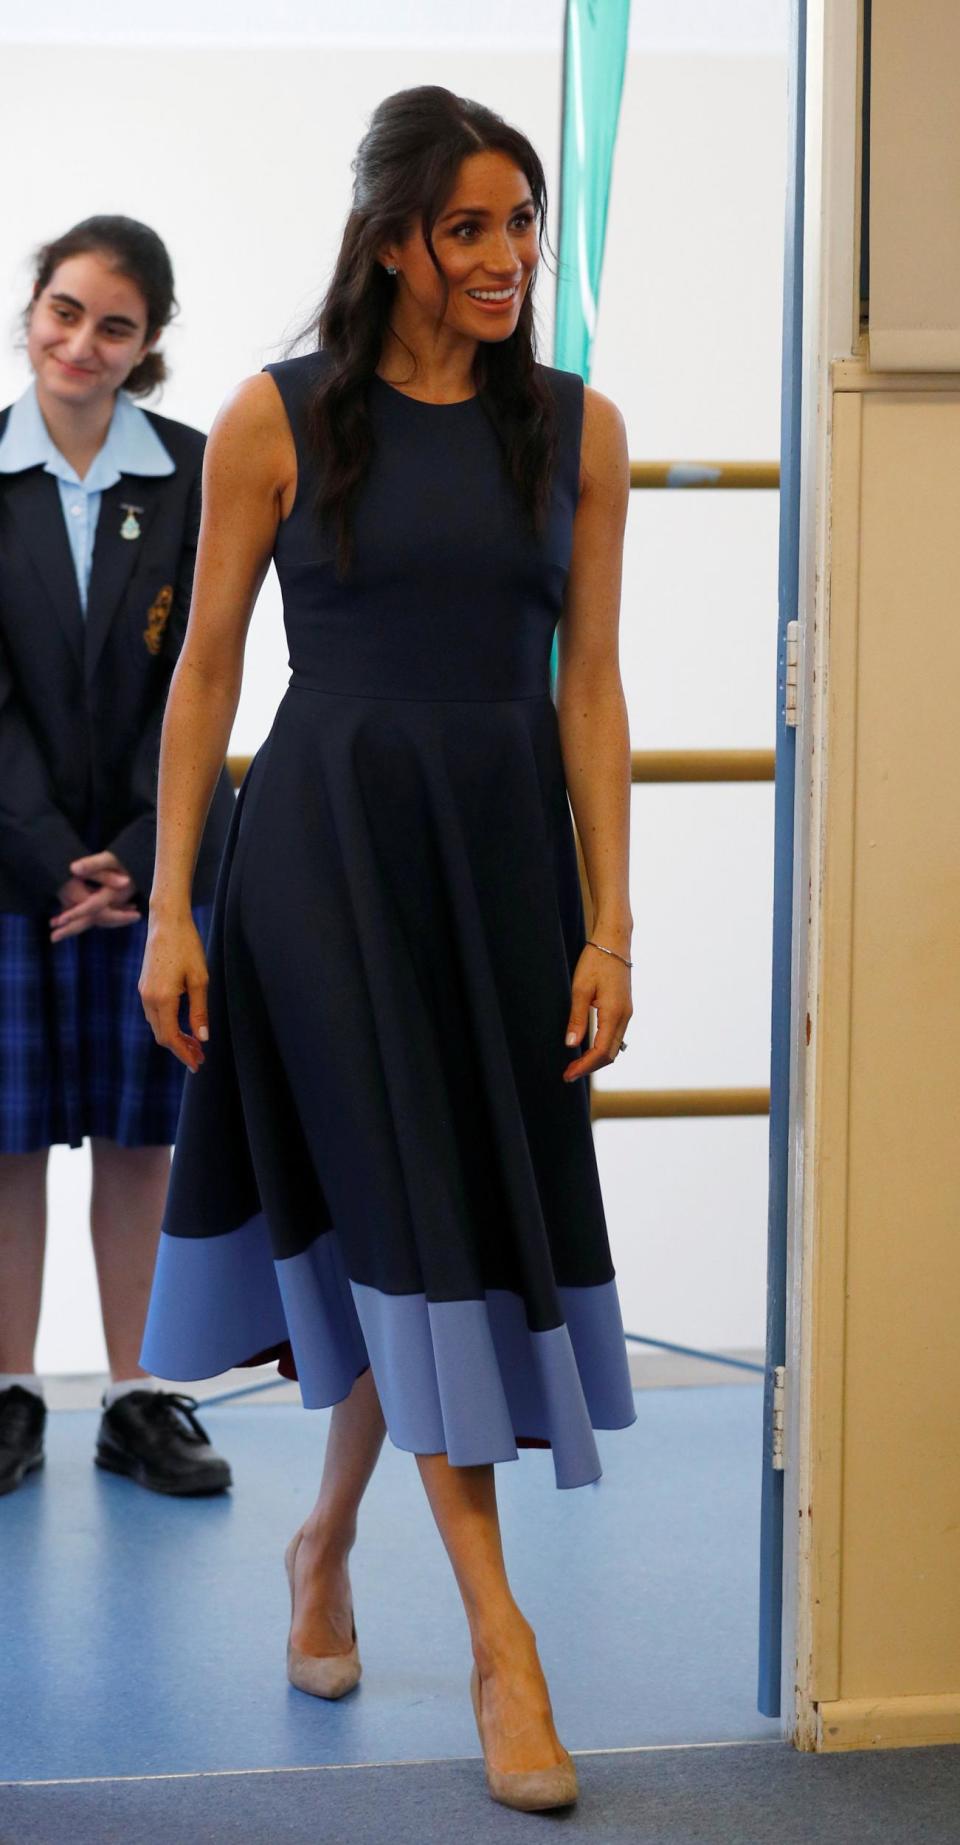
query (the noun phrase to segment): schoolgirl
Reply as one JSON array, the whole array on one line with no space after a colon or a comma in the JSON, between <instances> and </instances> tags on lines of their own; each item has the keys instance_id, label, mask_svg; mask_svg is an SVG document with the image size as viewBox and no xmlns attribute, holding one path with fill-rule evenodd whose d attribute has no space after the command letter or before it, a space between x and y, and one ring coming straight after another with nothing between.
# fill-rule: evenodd
<instances>
[{"instance_id":1,"label":"schoolgirl","mask_svg":"<svg viewBox=\"0 0 960 1845\"><path fill-rule=\"evenodd\" d=\"M45 1405L33 1361L44 1265L47 1157L50 1145L91 1143L93 1182L90 1222L112 1382L105 1395L95 1459L148 1487L177 1494L221 1490L230 1483L229 1467L211 1450L190 1399L158 1390L138 1361L184 1071L154 1043L137 993L154 856L157 755L166 693L187 622L200 513L203 433L137 406L166 376L158 341L176 306L171 259L154 230L126 216L90 217L39 250L24 324L32 382L0 416L0 1493L10 1491L42 1463ZM225 769L216 780L192 882L193 916L203 934L234 799Z\"/></svg>"}]
</instances>

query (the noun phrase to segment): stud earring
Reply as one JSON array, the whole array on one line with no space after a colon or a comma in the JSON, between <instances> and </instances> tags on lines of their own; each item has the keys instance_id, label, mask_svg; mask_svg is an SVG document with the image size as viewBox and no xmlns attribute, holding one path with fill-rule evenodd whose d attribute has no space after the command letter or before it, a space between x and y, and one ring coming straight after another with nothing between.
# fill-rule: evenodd
<instances>
[{"instance_id":1,"label":"stud earring","mask_svg":"<svg viewBox=\"0 0 960 1845\"><path fill-rule=\"evenodd\" d=\"M389 265L385 265L386 273L392 276L397 274L397 270L396 266Z\"/></svg>"}]
</instances>

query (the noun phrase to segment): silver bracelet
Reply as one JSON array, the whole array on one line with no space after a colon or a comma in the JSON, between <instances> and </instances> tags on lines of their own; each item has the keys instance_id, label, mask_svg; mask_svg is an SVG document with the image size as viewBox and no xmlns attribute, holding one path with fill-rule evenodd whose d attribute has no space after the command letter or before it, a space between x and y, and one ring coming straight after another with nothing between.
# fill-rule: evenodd
<instances>
[{"instance_id":1,"label":"silver bracelet","mask_svg":"<svg viewBox=\"0 0 960 1845\"><path fill-rule=\"evenodd\" d=\"M587 945L591 945L596 947L602 952L613 955L620 960L629 968L633 965L632 961L618 954L617 951L607 948L587 937Z\"/></svg>"}]
</instances>

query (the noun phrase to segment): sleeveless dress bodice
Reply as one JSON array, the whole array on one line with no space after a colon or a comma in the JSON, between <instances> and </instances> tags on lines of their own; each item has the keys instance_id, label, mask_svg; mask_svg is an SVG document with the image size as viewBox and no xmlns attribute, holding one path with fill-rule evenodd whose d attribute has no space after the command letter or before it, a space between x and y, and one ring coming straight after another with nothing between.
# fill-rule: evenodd
<instances>
[{"instance_id":1,"label":"sleeveless dress bodice","mask_svg":"<svg viewBox=\"0 0 960 1845\"><path fill-rule=\"evenodd\" d=\"M302 434L306 400L325 356L321 353L266 368L275 378L297 436L298 486L293 509L277 535L275 562L282 590L291 667L297 679L312 680L325 690L397 698L516 698L548 694L550 650L569 570L578 486L582 383L578 375L551 371L560 420L559 458L546 533L531 532L501 456L498 437L478 395L454 404L420 403L374 374L367 391L376 450L355 520L355 563L344 584L335 576L333 536L319 531L313 509L317 472Z\"/></svg>"}]
</instances>

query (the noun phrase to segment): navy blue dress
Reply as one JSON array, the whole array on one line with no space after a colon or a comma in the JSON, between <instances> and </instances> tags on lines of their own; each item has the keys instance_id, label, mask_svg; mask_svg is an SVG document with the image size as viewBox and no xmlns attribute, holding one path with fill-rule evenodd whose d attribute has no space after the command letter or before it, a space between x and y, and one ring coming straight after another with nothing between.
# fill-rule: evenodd
<instances>
[{"instance_id":1,"label":"navy blue dress","mask_svg":"<svg viewBox=\"0 0 960 1845\"><path fill-rule=\"evenodd\" d=\"M275 546L292 670L289 687L241 789L217 887L209 947L210 1040L203 1067L186 1082L142 1362L160 1376L190 1380L274 1354L311 1408L340 1401L371 1365L391 1439L404 1450L447 1453L453 1465L516 1459L519 1445L550 1445L558 1487L583 1485L601 1475L593 1429L627 1427L635 1414L592 1135L586 1079L563 1083L571 972L586 939L576 853L548 666L569 571L584 391L579 375L541 368L558 401L561 437L548 531L539 539L528 529L480 395L448 406L420 403L374 375L368 388L376 451L355 512L355 567L342 585L334 575L332 542L313 519L314 471L304 438L304 410L324 352L270 366L297 441L298 494Z\"/></svg>"}]
</instances>

